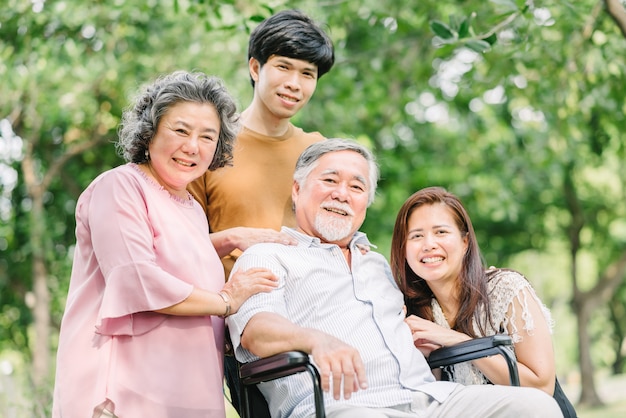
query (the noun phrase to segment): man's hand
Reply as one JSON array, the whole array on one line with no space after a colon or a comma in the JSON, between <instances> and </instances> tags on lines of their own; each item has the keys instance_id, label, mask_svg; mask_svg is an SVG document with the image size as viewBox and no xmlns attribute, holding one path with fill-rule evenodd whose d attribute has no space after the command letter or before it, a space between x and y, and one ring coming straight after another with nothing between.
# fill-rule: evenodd
<instances>
[{"instance_id":1,"label":"man's hand","mask_svg":"<svg viewBox=\"0 0 626 418\"><path fill-rule=\"evenodd\" d=\"M367 389L368 384L364 365L358 350L335 337L317 329L300 327L281 315L270 312L259 312L250 319L241 336L241 346L259 357L266 357L286 351L297 350L310 354L320 373L322 389L326 392L330 392L332 387L333 397L337 400L341 399L343 388L343 399L349 399L354 391Z\"/></svg>"},{"instance_id":2,"label":"man's hand","mask_svg":"<svg viewBox=\"0 0 626 418\"><path fill-rule=\"evenodd\" d=\"M363 362L357 349L348 345L336 338L324 333L320 332L315 335L315 343L311 352L314 360L320 371L322 384L322 388L325 392L329 392L332 384L333 397L337 400L341 399L342 388L343 386L343 399L349 399L352 393L367 388L367 380Z\"/></svg>"}]
</instances>

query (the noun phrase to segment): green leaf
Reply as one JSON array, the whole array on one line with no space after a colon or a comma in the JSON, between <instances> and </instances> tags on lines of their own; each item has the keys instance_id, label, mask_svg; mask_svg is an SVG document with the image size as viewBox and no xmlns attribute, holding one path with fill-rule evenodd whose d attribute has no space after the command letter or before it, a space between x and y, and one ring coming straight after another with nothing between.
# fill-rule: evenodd
<instances>
[{"instance_id":1,"label":"green leaf","mask_svg":"<svg viewBox=\"0 0 626 418\"><path fill-rule=\"evenodd\" d=\"M431 29L436 35L445 40L451 39L455 37L455 34L449 26L442 22L437 20L432 20L430 24Z\"/></svg>"},{"instance_id":2,"label":"green leaf","mask_svg":"<svg viewBox=\"0 0 626 418\"><path fill-rule=\"evenodd\" d=\"M490 49L491 45L487 42L482 40L471 39L466 42L465 41L465 46L474 51L480 53L482 53Z\"/></svg>"},{"instance_id":3,"label":"green leaf","mask_svg":"<svg viewBox=\"0 0 626 418\"><path fill-rule=\"evenodd\" d=\"M468 37L472 18L471 16L463 19L460 24L459 27L458 31L458 35L460 39Z\"/></svg>"},{"instance_id":4,"label":"green leaf","mask_svg":"<svg viewBox=\"0 0 626 418\"><path fill-rule=\"evenodd\" d=\"M457 31L458 31L459 28L461 23L464 18L465 17L454 14L451 14L449 18L449 25L452 30Z\"/></svg>"},{"instance_id":5,"label":"green leaf","mask_svg":"<svg viewBox=\"0 0 626 418\"><path fill-rule=\"evenodd\" d=\"M459 26L459 39L466 38L470 35L470 29L472 26L472 21L476 15L477 14L473 11L470 15L463 19L463 20Z\"/></svg>"},{"instance_id":6,"label":"green leaf","mask_svg":"<svg viewBox=\"0 0 626 418\"><path fill-rule=\"evenodd\" d=\"M497 35L494 33L493 32L490 36L483 39L485 41L491 45L493 45L496 43L497 39Z\"/></svg>"},{"instance_id":7,"label":"green leaf","mask_svg":"<svg viewBox=\"0 0 626 418\"><path fill-rule=\"evenodd\" d=\"M260 15L257 14L250 16L249 20L255 22L259 23L263 21L267 17Z\"/></svg>"}]
</instances>

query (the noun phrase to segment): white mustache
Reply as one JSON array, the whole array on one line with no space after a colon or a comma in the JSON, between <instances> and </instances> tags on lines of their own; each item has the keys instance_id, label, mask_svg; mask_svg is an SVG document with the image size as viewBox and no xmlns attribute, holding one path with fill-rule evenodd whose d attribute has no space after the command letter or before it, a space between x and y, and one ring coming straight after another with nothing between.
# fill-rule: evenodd
<instances>
[{"instance_id":1,"label":"white mustache","mask_svg":"<svg viewBox=\"0 0 626 418\"><path fill-rule=\"evenodd\" d=\"M327 203L322 205L321 206L322 209L327 209L344 212L349 216L354 216L354 213L349 205L345 204L336 204L338 203L331 204Z\"/></svg>"}]
</instances>

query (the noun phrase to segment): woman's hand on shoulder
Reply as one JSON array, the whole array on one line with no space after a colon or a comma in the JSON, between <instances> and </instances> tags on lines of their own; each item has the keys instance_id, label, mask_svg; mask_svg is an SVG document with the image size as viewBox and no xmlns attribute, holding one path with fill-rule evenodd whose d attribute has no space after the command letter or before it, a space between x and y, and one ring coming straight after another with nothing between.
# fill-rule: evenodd
<instances>
[{"instance_id":1,"label":"woman's hand on shoulder","mask_svg":"<svg viewBox=\"0 0 626 418\"><path fill-rule=\"evenodd\" d=\"M253 268L243 271L239 269L232 274L222 291L230 297L231 301L231 313L235 313L244 302L251 296L260 292L269 292L277 288L279 280L270 270L262 268Z\"/></svg>"},{"instance_id":2,"label":"woman's hand on shoulder","mask_svg":"<svg viewBox=\"0 0 626 418\"><path fill-rule=\"evenodd\" d=\"M297 241L294 238L287 234L282 232L267 228L236 227L238 228L233 228L233 232L237 244L237 248L243 251L253 245L260 243L276 243L286 245L297 245Z\"/></svg>"},{"instance_id":3,"label":"woman's hand on shoulder","mask_svg":"<svg viewBox=\"0 0 626 418\"><path fill-rule=\"evenodd\" d=\"M243 251L255 244L262 243L277 243L287 245L297 245L297 240L291 236L282 232L267 228L238 227L234 227L217 232L212 232L210 235L212 243L220 257L223 257L235 250Z\"/></svg>"}]
</instances>

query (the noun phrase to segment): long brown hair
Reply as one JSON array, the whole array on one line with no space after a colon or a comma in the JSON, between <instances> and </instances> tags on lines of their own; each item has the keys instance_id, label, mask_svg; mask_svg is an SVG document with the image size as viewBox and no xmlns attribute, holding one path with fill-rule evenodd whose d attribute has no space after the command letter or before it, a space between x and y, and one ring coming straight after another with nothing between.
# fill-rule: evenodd
<instances>
[{"instance_id":1,"label":"long brown hair","mask_svg":"<svg viewBox=\"0 0 626 418\"><path fill-rule=\"evenodd\" d=\"M487 290L487 276L485 272L485 267L470 218L459 198L440 187L429 187L420 190L409 197L399 210L394 227L391 246L390 262L393 274L404 296L408 314L413 314L429 320L434 320L431 302L434 296L426 281L415 273L410 267L406 258L406 249L408 230L408 222L413 211L422 206L429 205L442 204L449 208L454 220L462 235L467 236L468 244L466 252L463 258L461 271L457 286L460 304L454 323L453 329L464 333L474 338L478 337L473 326L473 319L478 326L481 335L486 335L487 324L492 324L491 315Z\"/></svg>"}]
</instances>

